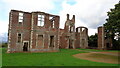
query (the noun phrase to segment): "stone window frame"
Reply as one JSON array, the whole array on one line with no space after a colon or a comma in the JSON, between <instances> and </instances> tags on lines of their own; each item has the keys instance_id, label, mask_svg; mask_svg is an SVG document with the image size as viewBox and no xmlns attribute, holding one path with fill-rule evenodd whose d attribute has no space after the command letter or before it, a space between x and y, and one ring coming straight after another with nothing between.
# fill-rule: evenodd
<instances>
[{"instance_id":1,"label":"stone window frame","mask_svg":"<svg viewBox=\"0 0 120 68\"><path fill-rule=\"evenodd\" d=\"M22 33L17 33L17 43L18 43L22 43ZM21 38L20 42L18 40L18 34L21 34Z\"/></svg>"},{"instance_id":2,"label":"stone window frame","mask_svg":"<svg viewBox=\"0 0 120 68\"><path fill-rule=\"evenodd\" d=\"M55 28L55 21L54 16L50 16L49 19L50 21L51 19L52 25L52 26L50 27Z\"/></svg>"},{"instance_id":3,"label":"stone window frame","mask_svg":"<svg viewBox=\"0 0 120 68\"><path fill-rule=\"evenodd\" d=\"M37 26L44 26L45 19L45 15L43 14L38 14L37 17L38 17L37 20Z\"/></svg>"},{"instance_id":4,"label":"stone window frame","mask_svg":"<svg viewBox=\"0 0 120 68\"><path fill-rule=\"evenodd\" d=\"M43 43L42 48L44 48L44 41L45 37L44 39L45 35L43 34L36 34L36 48L38 45L37 46L38 35L42 35L43 37Z\"/></svg>"},{"instance_id":5,"label":"stone window frame","mask_svg":"<svg viewBox=\"0 0 120 68\"><path fill-rule=\"evenodd\" d=\"M48 38L49 36L48 48L50 48L50 36L54 36L54 47L52 48L55 48L55 45L56 41L55 43L56 35L49 35Z\"/></svg>"}]
</instances>

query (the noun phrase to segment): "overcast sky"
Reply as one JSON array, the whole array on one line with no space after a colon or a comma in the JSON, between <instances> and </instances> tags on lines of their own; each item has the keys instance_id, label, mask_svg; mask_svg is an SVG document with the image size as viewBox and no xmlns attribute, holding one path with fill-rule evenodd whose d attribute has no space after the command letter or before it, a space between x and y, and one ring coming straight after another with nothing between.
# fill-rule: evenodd
<instances>
[{"instance_id":1,"label":"overcast sky","mask_svg":"<svg viewBox=\"0 0 120 68\"><path fill-rule=\"evenodd\" d=\"M119 0L0 0L0 34L5 33L9 32L8 31L9 15L10 10L12 9L25 11L29 12L36 11L42 11L44 12L53 14L61 16L60 17L60 28L63 28L66 20L66 15L67 13L70 14L70 18L73 16L71 15L75 15L76 19L75 27L76 25L76 27L80 26L84 26L88 28L88 31L89 35L95 34L97 32L97 28L98 26L102 26L105 22L105 20L107 17L107 12L111 9L109 8L114 8L114 5L118 3Z\"/></svg>"}]
</instances>

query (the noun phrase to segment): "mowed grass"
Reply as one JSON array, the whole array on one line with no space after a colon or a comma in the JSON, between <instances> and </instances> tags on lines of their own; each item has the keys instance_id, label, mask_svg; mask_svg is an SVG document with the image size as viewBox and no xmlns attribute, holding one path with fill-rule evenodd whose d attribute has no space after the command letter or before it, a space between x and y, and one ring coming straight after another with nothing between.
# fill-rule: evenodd
<instances>
[{"instance_id":1,"label":"mowed grass","mask_svg":"<svg viewBox=\"0 0 120 68\"><path fill-rule=\"evenodd\" d=\"M2 67L2 48L0 48L0 67Z\"/></svg>"},{"instance_id":2,"label":"mowed grass","mask_svg":"<svg viewBox=\"0 0 120 68\"><path fill-rule=\"evenodd\" d=\"M46 53L9 53L11 54L6 53L6 48L3 48L2 51L2 65L5 66L118 66L118 64L103 63L99 62L95 62L81 59L76 58L72 56L72 55L80 53L86 53L81 51L69 49L60 49L60 52Z\"/></svg>"}]
</instances>

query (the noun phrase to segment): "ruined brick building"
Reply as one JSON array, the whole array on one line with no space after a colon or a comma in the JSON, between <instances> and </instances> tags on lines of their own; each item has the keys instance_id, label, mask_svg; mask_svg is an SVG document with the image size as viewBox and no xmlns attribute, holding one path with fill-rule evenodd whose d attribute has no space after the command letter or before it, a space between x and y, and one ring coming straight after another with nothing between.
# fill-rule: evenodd
<instances>
[{"instance_id":1,"label":"ruined brick building","mask_svg":"<svg viewBox=\"0 0 120 68\"><path fill-rule=\"evenodd\" d=\"M67 14L67 19L65 23L64 29L59 30L61 31L60 38L60 43L61 41L60 46L60 48L72 49L77 48L87 48L88 46L88 29L85 27L77 27L75 30L75 15L73 15L73 17L70 21L69 16L69 14Z\"/></svg>"},{"instance_id":2,"label":"ruined brick building","mask_svg":"<svg viewBox=\"0 0 120 68\"><path fill-rule=\"evenodd\" d=\"M106 35L106 34L105 30L103 26L99 26L101 27L98 27L98 49L103 49L101 50L110 49L112 46L112 39L111 38L107 38Z\"/></svg>"},{"instance_id":3,"label":"ruined brick building","mask_svg":"<svg viewBox=\"0 0 120 68\"><path fill-rule=\"evenodd\" d=\"M44 12L36 11L38 12L26 12L15 10L11 10L9 16L9 20L8 37L8 48L7 52L9 53L14 52L22 52L26 51L33 52L55 52L59 50L59 48L67 48L65 49L74 48L87 48L88 46L88 29L85 27L77 27L75 30L75 15L73 15L73 17L70 21L69 16L69 14L67 14L67 20L66 20L64 29L60 29L59 27L59 23L60 17L56 15L49 14Z\"/></svg>"}]
</instances>

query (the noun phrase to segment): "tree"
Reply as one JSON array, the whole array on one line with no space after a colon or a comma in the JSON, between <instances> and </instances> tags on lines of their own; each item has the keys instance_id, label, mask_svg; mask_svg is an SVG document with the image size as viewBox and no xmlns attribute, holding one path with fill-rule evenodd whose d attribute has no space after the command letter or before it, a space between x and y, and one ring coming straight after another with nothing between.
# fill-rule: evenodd
<instances>
[{"instance_id":1,"label":"tree","mask_svg":"<svg viewBox=\"0 0 120 68\"><path fill-rule=\"evenodd\" d=\"M108 13L108 18L105 20L108 21L104 24L106 35L107 38L111 38L112 39L113 47L113 48L117 48L120 49L120 0L118 4L116 4L114 9L110 9L110 11Z\"/></svg>"},{"instance_id":2,"label":"tree","mask_svg":"<svg viewBox=\"0 0 120 68\"><path fill-rule=\"evenodd\" d=\"M92 35L88 37L88 46L91 48L97 47L97 42L98 36L97 38L98 34L94 34L96 35Z\"/></svg>"}]
</instances>

